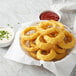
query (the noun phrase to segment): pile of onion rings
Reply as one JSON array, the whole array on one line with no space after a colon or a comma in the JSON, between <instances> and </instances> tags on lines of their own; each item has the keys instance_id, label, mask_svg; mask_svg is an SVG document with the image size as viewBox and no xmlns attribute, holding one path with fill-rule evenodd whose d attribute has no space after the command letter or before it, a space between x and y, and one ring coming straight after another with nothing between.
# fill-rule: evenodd
<instances>
[{"instance_id":1,"label":"pile of onion rings","mask_svg":"<svg viewBox=\"0 0 76 76\"><path fill-rule=\"evenodd\" d=\"M45 21L39 22L36 26L32 26L24 29L21 33L20 37L20 41L21 47L25 50L23 51L27 51L30 56L38 60L50 61L54 61L59 60L63 58L69 53L68 50L74 47L75 43L76 43L74 35L66 29L64 25L62 23L52 20L48 20L50 21Z\"/></svg>"}]
</instances>

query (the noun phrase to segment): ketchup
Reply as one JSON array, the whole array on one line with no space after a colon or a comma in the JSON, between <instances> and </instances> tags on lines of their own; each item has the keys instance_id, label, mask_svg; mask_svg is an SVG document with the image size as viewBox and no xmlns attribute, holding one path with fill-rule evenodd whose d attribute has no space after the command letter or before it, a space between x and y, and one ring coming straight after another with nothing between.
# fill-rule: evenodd
<instances>
[{"instance_id":1,"label":"ketchup","mask_svg":"<svg viewBox=\"0 0 76 76\"><path fill-rule=\"evenodd\" d=\"M54 12L50 11L46 11L42 13L41 13L39 17L41 21L42 20L53 20L58 21L59 20L59 16Z\"/></svg>"}]
</instances>

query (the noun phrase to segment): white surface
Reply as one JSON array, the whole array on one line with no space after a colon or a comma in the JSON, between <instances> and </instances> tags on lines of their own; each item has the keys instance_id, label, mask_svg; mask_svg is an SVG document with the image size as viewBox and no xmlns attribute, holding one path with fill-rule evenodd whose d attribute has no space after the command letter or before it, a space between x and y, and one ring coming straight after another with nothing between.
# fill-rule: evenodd
<instances>
[{"instance_id":1,"label":"white surface","mask_svg":"<svg viewBox=\"0 0 76 76\"><path fill-rule=\"evenodd\" d=\"M75 16L76 14L75 9L76 11L76 2L75 2L76 0L52 0L54 1L50 0L0 0L0 25L3 26L7 26L7 24L11 24L9 25L14 26L14 27L17 32L18 27L20 27L20 24L16 24L19 22L21 23L33 20L38 19L38 17L39 13L43 11L43 10L47 10L48 8L48 10L53 8L54 9L60 9L61 12L65 14L62 16L62 20L61 21L66 25L68 25L72 27L71 25L73 25ZM3 57L5 53L6 53L8 48L0 48L0 76L52 76L52 73L47 70L43 69L42 67L32 66L25 65L21 64L11 61L7 60L4 58ZM72 76L75 76L76 75L75 71L76 73L76 69L75 68L72 74ZM68 6L68 2L72 3ZM62 9L63 7L63 11ZM69 11L68 9L69 7Z\"/></svg>"}]
</instances>

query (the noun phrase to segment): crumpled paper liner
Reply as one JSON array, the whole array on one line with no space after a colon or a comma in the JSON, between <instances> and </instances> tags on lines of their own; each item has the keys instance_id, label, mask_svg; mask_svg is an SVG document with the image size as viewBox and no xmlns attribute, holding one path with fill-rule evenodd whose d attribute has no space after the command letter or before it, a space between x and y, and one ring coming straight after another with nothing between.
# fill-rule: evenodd
<instances>
[{"instance_id":1,"label":"crumpled paper liner","mask_svg":"<svg viewBox=\"0 0 76 76\"><path fill-rule=\"evenodd\" d=\"M34 59L26 54L25 53L22 49L20 45L20 40L19 42L20 38L20 34L23 29L30 26L35 25L37 25L35 24L39 22L37 21L30 21L32 22L22 24L21 27L16 34L15 37L14 41L8 50L8 51L4 57L11 60L21 63L30 65L34 65L41 66L42 63L43 65L43 67L47 69L57 76L65 76L63 75L67 76L71 76L70 75L72 71L75 66L76 62L76 47L73 48L71 53L68 55L63 59L59 61L53 62L54 61L48 62L44 61L40 60L40 61Z\"/></svg>"}]
</instances>

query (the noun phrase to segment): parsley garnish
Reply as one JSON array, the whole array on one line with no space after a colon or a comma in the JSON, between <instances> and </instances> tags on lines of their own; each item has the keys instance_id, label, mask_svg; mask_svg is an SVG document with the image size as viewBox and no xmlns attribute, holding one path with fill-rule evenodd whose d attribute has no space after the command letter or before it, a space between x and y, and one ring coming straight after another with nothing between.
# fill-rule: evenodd
<instances>
[{"instance_id":1,"label":"parsley garnish","mask_svg":"<svg viewBox=\"0 0 76 76\"><path fill-rule=\"evenodd\" d=\"M2 30L4 31L0 31L0 40L2 40L4 38L8 39L9 37L9 33L10 32L6 31Z\"/></svg>"}]
</instances>

